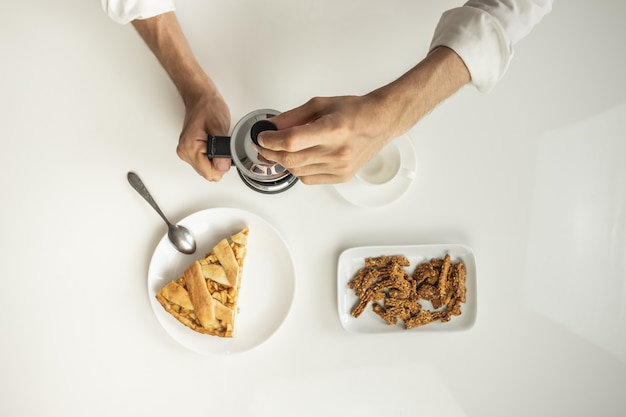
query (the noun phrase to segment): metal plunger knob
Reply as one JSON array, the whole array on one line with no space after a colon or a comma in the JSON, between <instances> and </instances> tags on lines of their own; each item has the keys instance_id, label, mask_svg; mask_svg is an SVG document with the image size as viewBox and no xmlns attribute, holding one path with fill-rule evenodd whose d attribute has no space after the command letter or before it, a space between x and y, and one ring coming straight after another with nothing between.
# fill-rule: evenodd
<instances>
[{"instance_id":1,"label":"metal plunger knob","mask_svg":"<svg viewBox=\"0 0 626 417\"><path fill-rule=\"evenodd\" d=\"M278 130L274 123L266 119L262 119L253 124L250 132L252 141L255 145L260 146L257 138L259 133L263 131L270 130L274 130L274 131Z\"/></svg>"}]
</instances>

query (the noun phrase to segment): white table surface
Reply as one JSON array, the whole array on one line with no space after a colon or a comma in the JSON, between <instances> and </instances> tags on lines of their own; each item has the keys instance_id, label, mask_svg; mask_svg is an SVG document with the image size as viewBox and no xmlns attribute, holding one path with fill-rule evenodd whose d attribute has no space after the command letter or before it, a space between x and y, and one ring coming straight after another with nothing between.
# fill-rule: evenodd
<instances>
[{"instance_id":1,"label":"white table surface","mask_svg":"<svg viewBox=\"0 0 626 417\"><path fill-rule=\"evenodd\" d=\"M0 138L1 253L0 272L0 416L216 415L259 416L412 416L419 415L472 416L623 416L626 411L626 163L625 5L619 1L561 1L535 31L518 45L514 61L504 80L487 96L467 87L436 109L409 132L418 155L418 175L405 196L389 206L367 210L349 204L330 186L297 186L282 195L262 195L245 188L233 169L219 184L204 181L174 154L184 109L172 84L131 26L117 26L106 17L97 1L13 2L0 12ZM178 15L204 68L212 75L231 107L234 122L249 111L266 107L287 110L317 95L362 94L395 78L423 57L440 14L461 1L214 1L180 0ZM280 329L257 349L238 355L202 356L182 348L161 328L151 309L146 289L147 269L154 248L165 231L162 221L125 181L127 170L139 172L166 213L175 221L206 207L231 207L247 210L271 222L289 244L296 269L296 288L292 309ZM478 263L478 314L475 326L466 332L417 332L368 336L349 334L339 324L336 300L336 267L340 252L356 245L458 243L473 247Z\"/></svg>"}]
</instances>

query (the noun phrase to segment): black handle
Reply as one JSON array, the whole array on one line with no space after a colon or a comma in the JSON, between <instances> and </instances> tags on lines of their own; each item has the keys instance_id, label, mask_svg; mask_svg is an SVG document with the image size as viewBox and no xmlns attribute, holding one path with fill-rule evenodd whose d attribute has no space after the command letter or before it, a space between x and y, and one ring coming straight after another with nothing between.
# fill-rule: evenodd
<instances>
[{"instance_id":1,"label":"black handle","mask_svg":"<svg viewBox=\"0 0 626 417\"><path fill-rule=\"evenodd\" d=\"M227 136L217 136L209 135L207 141L207 150L206 152L208 159L219 158L231 158L230 146L230 142L231 138Z\"/></svg>"},{"instance_id":2,"label":"black handle","mask_svg":"<svg viewBox=\"0 0 626 417\"><path fill-rule=\"evenodd\" d=\"M274 130L274 131L278 130L275 124L269 120L265 119L256 122L251 128L250 132L252 141L258 146L259 146L257 135L263 131L270 130Z\"/></svg>"}]
</instances>

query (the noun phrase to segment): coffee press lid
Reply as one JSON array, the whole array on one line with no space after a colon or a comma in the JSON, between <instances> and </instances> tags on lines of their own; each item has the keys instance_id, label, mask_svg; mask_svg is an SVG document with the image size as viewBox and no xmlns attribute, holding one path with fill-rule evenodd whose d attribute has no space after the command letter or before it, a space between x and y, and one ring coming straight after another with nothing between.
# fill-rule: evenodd
<instances>
[{"instance_id":1,"label":"coffee press lid","mask_svg":"<svg viewBox=\"0 0 626 417\"><path fill-rule=\"evenodd\" d=\"M270 109L260 109L249 113L240 120L235 126L232 133L230 143L232 160L242 175L256 182L280 182L281 179L291 174L282 166L276 163L270 163L259 159L258 153L253 147L253 143L256 143L256 138L259 133L264 130L275 130L275 127L268 119L273 116L280 114L280 112Z\"/></svg>"}]
</instances>

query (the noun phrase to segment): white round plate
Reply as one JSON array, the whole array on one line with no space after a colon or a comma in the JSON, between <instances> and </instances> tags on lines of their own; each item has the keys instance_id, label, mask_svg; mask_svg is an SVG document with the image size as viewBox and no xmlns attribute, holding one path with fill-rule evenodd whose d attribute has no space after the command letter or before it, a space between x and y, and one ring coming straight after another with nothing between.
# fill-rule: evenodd
<instances>
[{"instance_id":1,"label":"white round plate","mask_svg":"<svg viewBox=\"0 0 626 417\"><path fill-rule=\"evenodd\" d=\"M355 176L350 181L335 185L335 188L342 197L352 204L362 207L379 207L392 203L401 197L408 189L415 178L417 169L417 160L414 148L412 144L409 136L405 134L397 138L387 146L394 144L400 152L401 156L401 164L397 175L392 179L382 184L372 184L366 183Z\"/></svg>"},{"instance_id":2,"label":"white round plate","mask_svg":"<svg viewBox=\"0 0 626 417\"><path fill-rule=\"evenodd\" d=\"M150 263L147 283L151 305L159 322L170 336L186 348L202 354L226 354L246 351L266 341L280 326L289 312L295 291L295 269L291 254L285 241L275 228L262 218L243 210L228 208L213 208L197 212L178 222L193 233L197 241L197 252L192 255L184 255L175 250L165 234L155 249ZM222 338L195 332L185 326L164 310L155 297L159 290L169 282L178 278L193 261L204 257L222 239L238 232L246 226L250 229L239 297L239 313L236 319L234 338Z\"/></svg>"}]
</instances>

